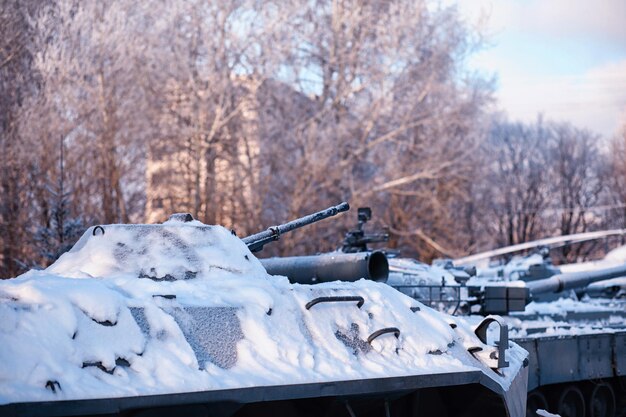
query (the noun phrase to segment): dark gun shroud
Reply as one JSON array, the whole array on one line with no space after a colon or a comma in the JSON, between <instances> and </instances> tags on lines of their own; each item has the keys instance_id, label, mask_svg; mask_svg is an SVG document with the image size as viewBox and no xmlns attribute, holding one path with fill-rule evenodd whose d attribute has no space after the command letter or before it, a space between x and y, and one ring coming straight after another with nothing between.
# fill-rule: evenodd
<instances>
[{"instance_id":1,"label":"dark gun shroud","mask_svg":"<svg viewBox=\"0 0 626 417\"><path fill-rule=\"evenodd\" d=\"M355 281L362 278L375 281L386 282L389 272L389 265L386 255L378 250L373 252L349 253L349 254L338 252L309 256L259 259L269 274L287 276L291 283L310 284L340 280L345 281Z\"/></svg>"}]
</instances>

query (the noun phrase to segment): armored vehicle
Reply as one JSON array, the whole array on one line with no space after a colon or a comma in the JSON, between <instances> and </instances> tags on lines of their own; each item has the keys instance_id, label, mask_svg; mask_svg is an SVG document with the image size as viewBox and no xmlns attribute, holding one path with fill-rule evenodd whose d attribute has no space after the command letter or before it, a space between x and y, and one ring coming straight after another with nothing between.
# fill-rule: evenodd
<instances>
[{"instance_id":1,"label":"armored vehicle","mask_svg":"<svg viewBox=\"0 0 626 417\"><path fill-rule=\"evenodd\" d=\"M188 215L178 215L159 225L102 225L89 228L73 248L50 267L0 282L0 416L65 416L69 415L146 416L176 415L197 416L497 416L522 417L526 411L524 397L527 381L527 353L509 340L505 322L489 316L474 327L457 318L439 313L377 281L365 279L354 282L334 281L308 285L290 283L286 277L270 276L252 252L288 230L347 209L345 204L317 214L303 222L291 222L241 240L224 227L203 225ZM498 327L497 343L486 337L489 326Z\"/></svg>"},{"instance_id":2,"label":"armored vehicle","mask_svg":"<svg viewBox=\"0 0 626 417\"><path fill-rule=\"evenodd\" d=\"M615 254L606 261L576 268L568 266L565 273L551 263L547 245L569 241L582 241L593 237L623 234L622 230L547 239L541 242L537 252L525 257L516 257L506 264L495 267L477 267L471 263L485 259L482 255L455 260L443 260L427 265L412 259L398 257L389 259L389 275L387 284L433 308L459 316L471 324L481 321L485 315L498 314L509 327L511 339L518 343L529 352L530 369L529 374L527 416L536 416L536 410L547 410L565 417L612 417L626 415L626 301L623 297L626 281L626 263ZM510 249L505 248L489 252L489 256L510 253ZM530 243L518 246L529 248L537 245Z\"/></svg>"},{"instance_id":3,"label":"armored vehicle","mask_svg":"<svg viewBox=\"0 0 626 417\"><path fill-rule=\"evenodd\" d=\"M607 279L626 275L626 265L609 269L556 275L532 281L488 282L472 278L465 283L449 284L454 278L451 273L442 284L414 282L423 279L425 275L436 276L438 272L445 277L440 268L433 268L423 265L398 271L392 263L389 282L398 289L435 308L466 316L470 322L485 314L501 314L509 327L512 339L526 349L530 355L527 416L535 416L535 410L546 409L563 416L613 417L626 414L626 300L619 298L623 278ZM554 298L555 294L570 293L569 298Z\"/></svg>"}]
</instances>

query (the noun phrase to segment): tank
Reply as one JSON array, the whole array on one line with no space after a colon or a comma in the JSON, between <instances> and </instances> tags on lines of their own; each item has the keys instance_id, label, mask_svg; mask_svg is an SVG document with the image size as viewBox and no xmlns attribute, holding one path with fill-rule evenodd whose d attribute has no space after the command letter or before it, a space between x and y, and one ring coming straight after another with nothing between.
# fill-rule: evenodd
<instances>
[{"instance_id":1,"label":"tank","mask_svg":"<svg viewBox=\"0 0 626 417\"><path fill-rule=\"evenodd\" d=\"M530 352L530 361L528 411L550 408L562 415L570 416L579 415L610 417L626 415L626 409L624 384L626 380L626 300L615 297L620 293L615 289L626 274L626 264L569 273L560 272L546 278L526 281L530 301L523 311L510 311L507 321L512 330L512 338Z\"/></svg>"},{"instance_id":2,"label":"tank","mask_svg":"<svg viewBox=\"0 0 626 417\"><path fill-rule=\"evenodd\" d=\"M120 415L127 416L191 415L232 416L404 416L524 416L524 396L528 372L527 352L509 341L506 326L499 317L487 317L474 327L457 318L437 312L383 283L365 279L354 282L331 281L310 285L292 283L285 277L270 275L251 251L256 242L271 241L285 230L280 226L242 240L223 227L205 225L184 214L159 225L102 225L89 228L71 250L45 270L32 270L18 277L0 282L0 334L0 416ZM487 338L487 328L498 327L497 343Z\"/></svg>"},{"instance_id":3,"label":"tank","mask_svg":"<svg viewBox=\"0 0 626 417\"><path fill-rule=\"evenodd\" d=\"M536 274L519 269L521 263L518 258L509 270L526 280L503 281L491 275L472 277L465 285L466 296L462 296L463 289L460 285L455 289L459 303L467 306L468 320L472 321L473 315L500 314L509 327L511 338L529 352L530 364L528 391L527 416L535 416L538 409L548 410L562 416L593 416L612 417L625 415L626 349L626 300L618 297L626 270L626 264L591 270L566 273L559 272L544 278L536 278ZM559 271L551 265L537 267L536 260L526 259L528 265L533 265L534 270Z\"/></svg>"},{"instance_id":4,"label":"tank","mask_svg":"<svg viewBox=\"0 0 626 417\"><path fill-rule=\"evenodd\" d=\"M592 238L624 234L623 229L570 236L545 239L537 243L517 245L523 249L538 247L535 252L527 256L512 257L507 263L493 267L482 262L487 256L512 254L512 248L504 248L456 260L440 260L428 265L412 259L397 257L389 259L390 271L387 284L431 307L454 315L472 325L481 322L484 316L498 314L509 328L510 338L529 352L529 376L527 406L527 416L537 417L537 410L547 410L562 416L614 417L626 415L626 255L626 249L616 251L605 260L584 265L554 266L551 261L549 245L572 241L582 242Z\"/></svg>"}]
</instances>

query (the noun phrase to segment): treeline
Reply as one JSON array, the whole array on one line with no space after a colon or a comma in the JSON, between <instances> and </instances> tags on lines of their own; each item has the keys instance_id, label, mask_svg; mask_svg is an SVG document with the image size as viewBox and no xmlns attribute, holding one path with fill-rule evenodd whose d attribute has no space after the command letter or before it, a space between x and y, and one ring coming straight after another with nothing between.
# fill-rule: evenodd
<instances>
[{"instance_id":1,"label":"treeline","mask_svg":"<svg viewBox=\"0 0 626 417\"><path fill-rule=\"evenodd\" d=\"M66 0L1 1L0 23L0 277L10 277L34 265L46 265L68 248L89 224L163 221L171 212L189 212L205 223L222 224L244 235L341 201L372 206L378 224L390 227L391 245L422 259L460 255L501 244L515 243L548 235L626 226L625 136L604 142L588 131L540 120L533 124L514 124L491 115L492 83L466 70L463 60L480 45L481 35L463 21L455 9L412 0L376 1L337 0L295 1L148 1L82 2ZM335 223L326 222L287 237L267 252L298 254L334 249L356 216L345 216ZM567 257L584 256L580 253L564 253Z\"/></svg>"},{"instance_id":2,"label":"treeline","mask_svg":"<svg viewBox=\"0 0 626 417\"><path fill-rule=\"evenodd\" d=\"M534 240L544 237L563 235L613 228L626 228L626 194L623 189L626 184L626 125L620 135L608 140L602 140L598 135L583 129L576 128L569 123L544 122L540 117L535 123L525 124L493 121L484 145L487 156L478 184L474 210L481 210L479 236L490 236L483 246L504 246ZM590 242L583 245L565 246L554 252L556 260L571 262L586 258L598 248L598 242ZM617 243L625 243L622 236Z\"/></svg>"}]
</instances>

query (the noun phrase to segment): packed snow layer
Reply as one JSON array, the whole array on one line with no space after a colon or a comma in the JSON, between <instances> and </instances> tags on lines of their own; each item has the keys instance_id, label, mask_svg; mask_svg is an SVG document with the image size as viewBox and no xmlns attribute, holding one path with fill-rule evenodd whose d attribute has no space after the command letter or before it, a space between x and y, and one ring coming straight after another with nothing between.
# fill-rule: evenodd
<instances>
[{"instance_id":1,"label":"packed snow layer","mask_svg":"<svg viewBox=\"0 0 626 417\"><path fill-rule=\"evenodd\" d=\"M605 257L606 260L618 263L626 263L626 244L625 246L621 246L609 251Z\"/></svg>"},{"instance_id":2,"label":"packed snow layer","mask_svg":"<svg viewBox=\"0 0 626 417\"><path fill-rule=\"evenodd\" d=\"M504 265L488 266L479 267L477 270L477 277L497 282L506 281L515 281L520 279L527 274L530 268L536 266L544 265L544 259L542 255L536 253L526 256L514 256L509 262Z\"/></svg>"},{"instance_id":3,"label":"packed snow layer","mask_svg":"<svg viewBox=\"0 0 626 417\"><path fill-rule=\"evenodd\" d=\"M549 302L533 302L526 306L526 311L513 313L505 318L511 330L511 337L570 336L574 335L599 334L623 331L626 327L626 303L621 300L612 300L586 297L581 300L569 298L562 298Z\"/></svg>"},{"instance_id":4,"label":"packed snow layer","mask_svg":"<svg viewBox=\"0 0 626 417\"><path fill-rule=\"evenodd\" d=\"M44 271L33 271L0 283L0 403L116 397L260 386L480 370L506 389L520 369L527 352L512 343L506 354L511 366L495 373L485 361L495 348L482 344L467 323L433 310L383 284L362 280L355 283L336 282L312 286L291 284L283 277L269 276L244 243L224 228L198 223L169 222L162 225L114 225L90 228L70 252ZM305 304L320 296L361 296L365 303L359 309L355 302L320 303L306 310ZM387 333L368 343L368 336L381 328L398 327L399 337ZM467 349L480 346L487 355L473 357Z\"/></svg>"},{"instance_id":5,"label":"packed snow layer","mask_svg":"<svg viewBox=\"0 0 626 417\"><path fill-rule=\"evenodd\" d=\"M391 258L389 261L390 269L389 276L386 283L401 292L415 299L423 302L427 304L434 302L433 298L440 298L444 300L455 300L458 296L456 291L458 284L454 279L452 274L443 268L428 265L412 259L404 258Z\"/></svg>"},{"instance_id":6,"label":"packed snow layer","mask_svg":"<svg viewBox=\"0 0 626 417\"><path fill-rule=\"evenodd\" d=\"M597 297L601 297L621 299L626 299L626 277L620 277L596 282L588 285L586 289L586 293L592 296Z\"/></svg>"},{"instance_id":7,"label":"packed snow layer","mask_svg":"<svg viewBox=\"0 0 626 417\"><path fill-rule=\"evenodd\" d=\"M571 298L559 298L558 300L550 302L532 302L526 306L524 313L518 313L521 314L536 314L547 315L552 314L559 315L565 315L569 312L585 312L604 311L609 312L613 309L598 303L586 302L581 301Z\"/></svg>"},{"instance_id":8,"label":"packed snow layer","mask_svg":"<svg viewBox=\"0 0 626 417\"><path fill-rule=\"evenodd\" d=\"M570 273L583 272L594 271L594 270L612 267L619 265L623 263L617 263L603 259L599 260L559 265L559 269L560 269L562 273Z\"/></svg>"},{"instance_id":9,"label":"packed snow layer","mask_svg":"<svg viewBox=\"0 0 626 417\"><path fill-rule=\"evenodd\" d=\"M610 251L609 251L603 259L585 262L560 265L559 267L563 273L591 271L599 269L610 268L622 265L626 262L626 246L620 246Z\"/></svg>"}]
</instances>

